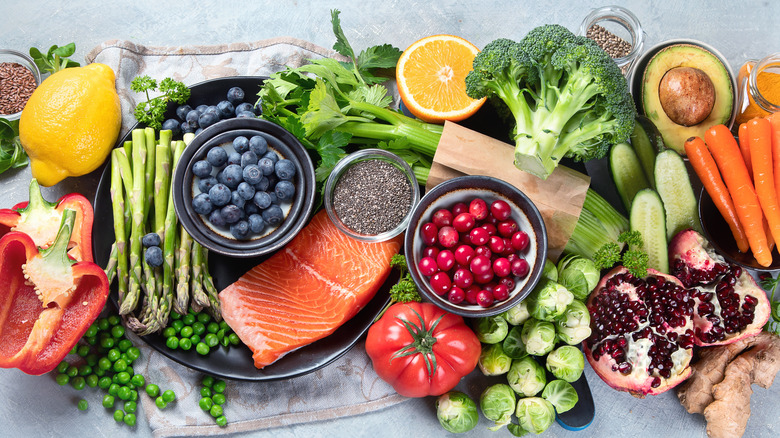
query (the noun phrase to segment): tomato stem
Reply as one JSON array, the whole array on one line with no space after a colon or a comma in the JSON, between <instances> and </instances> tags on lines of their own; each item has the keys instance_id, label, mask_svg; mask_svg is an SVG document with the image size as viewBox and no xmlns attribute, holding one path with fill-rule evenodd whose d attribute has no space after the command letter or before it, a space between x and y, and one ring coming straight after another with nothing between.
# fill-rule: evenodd
<instances>
[{"instance_id":1,"label":"tomato stem","mask_svg":"<svg viewBox=\"0 0 780 438\"><path fill-rule=\"evenodd\" d=\"M412 310L420 321L420 326L401 318L395 317L405 326L413 340L414 341L397 350L392 356L390 360L400 357L422 354L425 362L428 375L429 382L437 370L436 356L433 353L433 346L438 340L432 335L444 315L439 316L431 325L430 329L426 330L423 318L417 311Z\"/></svg>"}]
</instances>

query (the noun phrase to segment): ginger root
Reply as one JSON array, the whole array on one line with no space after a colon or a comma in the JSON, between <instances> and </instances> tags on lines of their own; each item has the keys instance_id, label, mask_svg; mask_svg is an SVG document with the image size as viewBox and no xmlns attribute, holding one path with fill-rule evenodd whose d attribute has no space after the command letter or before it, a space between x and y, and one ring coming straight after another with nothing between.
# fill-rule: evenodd
<instances>
[{"instance_id":1,"label":"ginger root","mask_svg":"<svg viewBox=\"0 0 780 438\"><path fill-rule=\"evenodd\" d=\"M691 377L676 391L683 406L691 413L703 413L707 422L707 432L709 437L742 437L750 414L751 384L755 383L764 388L769 388L780 369L780 336L763 332L728 345L704 348L700 360L692 365L693 371Z\"/></svg>"}]
</instances>

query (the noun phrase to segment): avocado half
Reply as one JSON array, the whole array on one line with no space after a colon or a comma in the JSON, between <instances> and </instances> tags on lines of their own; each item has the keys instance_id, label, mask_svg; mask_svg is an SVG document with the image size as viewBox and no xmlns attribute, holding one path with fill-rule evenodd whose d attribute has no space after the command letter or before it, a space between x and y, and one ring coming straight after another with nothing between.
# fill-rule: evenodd
<instances>
[{"instance_id":1,"label":"avocado half","mask_svg":"<svg viewBox=\"0 0 780 438\"><path fill-rule=\"evenodd\" d=\"M674 44L660 50L650 59L644 71L641 86L641 100L643 112L655 125L662 135L665 145L685 156L684 144L687 139L693 136L703 137L706 130L711 127L718 124L728 124L733 112L734 92L730 72L718 56L703 47L691 44ZM659 95L659 86L664 75L670 70L677 67L689 67L696 68L704 72L711 80L715 90L715 100L710 114L701 122L692 126L679 125L669 118L662 107Z\"/></svg>"}]
</instances>

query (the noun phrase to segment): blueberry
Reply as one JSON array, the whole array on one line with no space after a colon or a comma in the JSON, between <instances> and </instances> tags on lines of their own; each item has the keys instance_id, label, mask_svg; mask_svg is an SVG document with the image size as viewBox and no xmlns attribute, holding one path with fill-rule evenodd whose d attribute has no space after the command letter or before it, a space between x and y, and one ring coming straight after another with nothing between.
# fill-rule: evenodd
<instances>
[{"instance_id":1,"label":"blueberry","mask_svg":"<svg viewBox=\"0 0 780 438\"><path fill-rule=\"evenodd\" d=\"M278 177L283 180L290 180L295 176L296 170L295 164L291 160L285 159L281 159L275 163L275 172Z\"/></svg>"},{"instance_id":2,"label":"blueberry","mask_svg":"<svg viewBox=\"0 0 780 438\"><path fill-rule=\"evenodd\" d=\"M158 246L152 246L144 249L144 257L149 266L156 267L162 266L163 262L163 253L162 249Z\"/></svg>"},{"instance_id":3,"label":"blueberry","mask_svg":"<svg viewBox=\"0 0 780 438\"><path fill-rule=\"evenodd\" d=\"M247 137L243 136L237 136L232 142L234 150L240 154L242 154L249 150L249 141Z\"/></svg>"},{"instance_id":4,"label":"blueberry","mask_svg":"<svg viewBox=\"0 0 780 438\"><path fill-rule=\"evenodd\" d=\"M252 113L253 116L255 116L252 103L245 102L237 105L235 106L236 114L238 114L241 112L247 112Z\"/></svg>"},{"instance_id":5,"label":"blueberry","mask_svg":"<svg viewBox=\"0 0 780 438\"><path fill-rule=\"evenodd\" d=\"M180 128L181 132L186 133L194 133L196 128L190 125L190 123L186 122L182 122L180 126Z\"/></svg>"},{"instance_id":6,"label":"blueberry","mask_svg":"<svg viewBox=\"0 0 780 438\"><path fill-rule=\"evenodd\" d=\"M186 120L187 115L192 109L190 105L185 104L178 107L177 106L176 113L177 117L181 120Z\"/></svg>"},{"instance_id":7,"label":"blueberry","mask_svg":"<svg viewBox=\"0 0 780 438\"><path fill-rule=\"evenodd\" d=\"M244 200L249 200L253 198L256 190L252 185L245 181L239 184L236 191Z\"/></svg>"},{"instance_id":8,"label":"blueberry","mask_svg":"<svg viewBox=\"0 0 780 438\"><path fill-rule=\"evenodd\" d=\"M259 116L260 114L261 116L263 112L262 109L262 100L260 99L258 99L255 104L253 108L255 114Z\"/></svg>"},{"instance_id":9,"label":"blueberry","mask_svg":"<svg viewBox=\"0 0 780 438\"><path fill-rule=\"evenodd\" d=\"M263 210L261 214L264 221L270 225L275 226L281 223L284 218L284 214L279 206L273 203L271 206L264 210Z\"/></svg>"},{"instance_id":10,"label":"blueberry","mask_svg":"<svg viewBox=\"0 0 780 438\"><path fill-rule=\"evenodd\" d=\"M253 112L249 111L238 111L236 117L239 118L256 118L256 116Z\"/></svg>"},{"instance_id":11,"label":"blueberry","mask_svg":"<svg viewBox=\"0 0 780 438\"><path fill-rule=\"evenodd\" d=\"M223 185L224 184L231 189L236 189L243 180L242 169L239 165L235 164L230 164L222 170L223 181Z\"/></svg>"},{"instance_id":12,"label":"blueberry","mask_svg":"<svg viewBox=\"0 0 780 438\"><path fill-rule=\"evenodd\" d=\"M235 114L235 110L234 106L230 101L225 100L217 103L217 109L221 118L225 119L233 117Z\"/></svg>"},{"instance_id":13,"label":"blueberry","mask_svg":"<svg viewBox=\"0 0 780 438\"><path fill-rule=\"evenodd\" d=\"M275 186L279 180L275 173L273 173L267 176L269 187L271 188L275 187Z\"/></svg>"},{"instance_id":14,"label":"blueberry","mask_svg":"<svg viewBox=\"0 0 780 438\"><path fill-rule=\"evenodd\" d=\"M186 115L184 120L188 123L193 127L198 127L198 120L200 116L200 113L196 110L191 110Z\"/></svg>"},{"instance_id":15,"label":"blueberry","mask_svg":"<svg viewBox=\"0 0 780 438\"><path fill-rule=\"evenodd\" d=\"M247 202L244 207L244 212L247 217L252 215L253 214L259 214L261 210L260 209L254 202Z\"/></svg>"},{"instance_id":16,"label":"blueberry","mask_svg":"<svg viewBox=\"0 0 780 438\"><path fill-rule=\"evenodd\" d=\"M215 206L220 207L225 205L229 203L231 198L231 191L225 184L219 183L210 188L208 193L211 203Z\"/></svg>"},{"instance_id":17,"label":"blueberry","mask_svg":"<svg viewBox=\"0 0 780 438\"><path fill-rule=\"evenodd\" d=\"M193 198L192 204L193 210L197 213L202 215L206 215L210 214L213 209L213 205L210 198L210 195L205 193L200 193Z\"/></svg>"},{"instance_id":18,"label":"blueberry","mask_svg":"<svg viewBox=\"0 0 780 438\"><path fill-rule=\"evenodd\" d=\"M271 198L271 203L274 204L278 204L278 201L276 193L273 191L269 191L271 192L266 192L268 193L270 198Z\"/></svg>"},{"instance_id":19,"label":"blueberry","mask_svg":"<svg viewBox=\"0 0 780 438\"><path fill-rule=\"evenodd\" d=\"M174 119L166 119L161 126L161 130L168 130L172 131L172 135L177 135L181 133L180 123L178 120Z\"/></svg>"},{"instance_id":20,"label":"blueberry","mask_svg":"<svg viewBox=\"0 0 780 438\"><path fill-rule=\"evenodd\" d=\"M202 132L203 130L204 129L200 127L198 128L194 131L194 133L196 136Z\"/></svg>"},{"instance_id":21,"label":"blueberry","mask_svg":"<svg viewBox=\"0 0 780 438\"><path fill-rule=\"evenodd\" d=\"M231 191L231 204L232 204L242 209L244 208L246 201L245 199L241 197L239 193L237 191L233 191L232 193Z\"/></svg>"},{"instance_id":22,"label":"blueberry","mask_svg":"<svg viewBox=\"0 0 780 438\"><path fill-rule=\"evenodd\" d=\"M274 190L278 200L283 201L291 200L295 193L295 187L293 183L287 180L282 180L277 183Z\"/></svg>"},{"instance_id":23,"label":"blueberry","mask_svg":"<svg viewBox=\"0 0 780 438\"><path fill-rule=\"evenodd\" d=\"M232 204L228 204L221 208L221 215L224 220L226 224L232 224L238 222L241 218L242 214L242 210L238 207Z\"/></svg>"},{"instance_id":24,"label":"blueberry","mask_svg":"<svg viewBox=\"0 0 780 438\"><path fill-rule=\"evenodd\" d=\"M255 185L254 183L254 188L258 191L267 191L270 186L268 177L262 176L260 180ZM259 172L259 167L258 170Z\"/></svg>"},{"instance_id":25,"label":"blueberry","mask_svg":"<svg viewBox=\"0 0 780 438\"><path fill-rule=\"evenodd\" d=\"M257 191L253 197L253 201L256 206L262 210L268 208L272 203L272 199L271 195L267 192L261 191Z\"/></svg>"},{"instance_id":26,"label":"blueberry","mask_svg":"<svg viewBox=\"0 0 780 438\"><path fill-rule=\"evenodd\" d=\"M201 192L206 193L215 185L219 182L217 180L214 176L210 176L206 178L201 178L198 183L198 187Z\"/></svg>"},{"instance_id":27,"label":"blueberry","mask_svg":"<svg viewBox=\"0 0 780 438\"><path fill-rule=\"evenodd\" d=\"M245 167L249 165L256 165L258 161L258 158L256 154L250 150L243 153L241 159L241 168Z\"/></svg>"},{"instance_id":28,"label":"blueberry","mask_svg":"<svg viewBox=\"0 0 780 438\"><path fill-rule=\"evenodd\" d=\"M250 227L247 221L241 220L230 227L231 234L238 240L243 240L247 238L250 230Z\"/></svg>"},{"instance_id":29,"label":"blueberry","mask_svg":"<svg viewBox=\"0 0 780 438\"><path fill-rule=\"evenodd\" d=\"M250 229L253 233L261 233L265 226L265 223L260 214L253 214L248 217L248 222Z\"/></svg>"},{"instance_id":30,"label":"blueberry","mask_svg":"<svg viewBox=\"0 0 780 438\"><path fill-rule=\"evenodd\" d=\"M244 90L239 87L233 87L228 90L226 97L228 101L234 105L237 105L243 102L245 95Z\"/></svg>"},{"instance_id":31,"label":"blueberry","mask_svg":"<svg viewBox=\"0 0 780 438\"><path fill-rule=\"evenodd\" d=\"M240 165L241 161L241 156L242 155L237 152L231 152L228 157L228 161L227 159L228 164L231 164Z\"/></svg>"},{"instance_id":32,"label":"blueberry","mask_svg":"<svg viewBox=\"0 0 780 438\"><path fill-rule=\"evenodd\" d=\"M249 146L250 150L254 152L258 157L262 157L266 153L268 149L268 145L267 141L263 136L259 135L254 135L249 140Z\"/></svg>"},{"instance_id":33,"label":"blueberry","mask_svg":"<svg viewBox=\"0 0 780 438\"><path fill-rule=\"evenodd\" d=\"M198 119L199 126L202 128L206 128L214 124L219 121L219 116L216 110L212 110L208 109Z\"/></svg>"},{"instance_id":34,"label":"blueberry","mask_svg":"<svg viewBox=\"0 0 780 438\"><path fill-rule=\"evenodd\" d=\"M198 105L195 109L198 113L199 116L203 114L208 108L208 105L202 104L203 105Z\"/></svg>"},{"instance_id":35,"label":"blueberry","mask_svg":"<svg viewBox=\"0 0 780 438\"><path fill-rule=\"evenodd\" d=\"M257 164L264 176L270 176L274 171L274 162L270 159L265 157L258 160Z\"/></svg>"},{"instance_id":36,"label":"blueberry","mask_svg":"<svg viewBox=\"0 0 780 438\"><path fill-rule=\"evenodd\" d=\"M221 147L217 146L211 148L207 153L207 161L216 167L221 167L226 163L228 159L228 155L226 151Z\"/></svg>"},{"instance_id":37,"label":"blueberry","mask_svg":"<svg viewBox=\"0 0 780 438\"><path fill-rule=\"evenodd\" d=\"M268 150L262 157L263 158L267 158L271 160L274 164L279 160L279 157L276 152L272 150Z\"/></svg>"},{"instance_id":38,"label":"blueberry","mask_svg":"<svg viewBox=\"0 0 780 438\"><path fill-rule=\"evenodd\" d=\"M262 172L259 167L255 164L250 164L243 168L242 172L244 181L252 185L256 185L264 178Z\"/></svg>"},{"instance_id":39,"label":"blueberry","mask_svg":"<svg viewBox=\"0 0 780 438\"><path fill-rule=\"evenodd\" d=\"M200 160L193 163L192 167L192 171L197 177L202 178L206 178L211 175L212 169L212 165L206 160Z\"/></svg>"},{"instance_id":40,"label":"blueberry","mask_svg":"<svg viewBox=\"0 0 780 438\"><path fill-rule=\"evenodd\" d=\"M149 233L148 233L142 237L142 244L144 247L159 246L161 243L161 239L160 237L157 233L151 232Z\"/></svg>"},{"instance_id":41,"label":"blueberry","mask_svg":"<svg viewBox=\"0 0 780 438\"><path fill-rule=\"evenodd\" d=\"M224 218L222 217L221 210L219 209L215 209L209 216L209 222L213 225L218 227L222 227L226 225Z\"/></svg>"}]
</instances>

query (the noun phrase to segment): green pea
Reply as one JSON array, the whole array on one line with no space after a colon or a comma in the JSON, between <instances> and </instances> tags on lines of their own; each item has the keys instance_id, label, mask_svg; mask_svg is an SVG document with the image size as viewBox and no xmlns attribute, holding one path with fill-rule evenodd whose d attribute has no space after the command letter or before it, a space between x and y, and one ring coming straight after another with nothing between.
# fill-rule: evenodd
<instances>
[{"instance_id":1,"label":"green pea","mask_svg":"<svg viewBox=\"0 0 780 438\"><path fill-rule=\"evenodd\" d=\"M116 383L112 383L109 387L108 389L108 393L113 396L117 396L120 385Z\"/></svg>"},{"instance_id":2,"label":"green pea","mask_svg":"<svg viewBox=\"0 0 780 438\"><path fill-rule=\"evenodd\" d=\"M128 366L126 370L131 377L135 375L133 367L129 366Z\"/></svg>"},{"instance_id":3,"label":"green pea","mask_svg":"<svg viewBox=\"0 0 780 438\"><path fill-rule=\"evenodd\" d=\"M98 328L96 324L93 323L88 329L85 333L84 337L92 337L96 336L98 332Z\"/></svg>"},{"instance_id":4,"label":"green pea","mask_svg":"<svg viewBox=\"0 0 780 438\"><path fill-rule=\"evenodd\" d=\"M177 334L175 328L171 327L167 327L163 330L162 335L164 338L168 338Z\"/></svg>"},{"instance_id":5,"label":"green pea","mask_svg":"<svg viewBox=\"0 0 780 438\"><path fill-rule=\"evenodd\" d=\"M181 338L179 341L179 348L186 351L190 350L192 346L192 341L188 338Z\"/></svg>"},{"instance_id":6,"label":"green pea","mask_svg":"<svg viewBox=\"0 0 780 438\"><path fill-rule=\"evenodd\" d=\"M115 401L115 397L109 394L108 394L103 397L102 406L105 408L113 408Z\"/></svg>"},{"instance_id":7,"label":"green pea","mask_svg":"<svg viewBox=\"0 0 780 438\"><path fill-rule=\"evenodd\" d=\"M70 377L66 374L61 373L57 375L55 379L58 385L63 386L67 385L69 383Z\"/></svg>"},{"instance_id":8,"label":"green pea","mask_svg":"<svg viewBox=\"0 0 780 438\"><path fill-rule=\"evenodd\" d=\"M240 343L240 339L237 334L233 333L231 333L228 337L231 344L234 345L239 345Z\"/></svg>"},{"instance_id":9,"label":"green pea","mask_svg":"<svg viewBox=\"0 0 780 438\"><path fill-rule=\"evenodd\" d=\"M225 338L225 331L224 329L220 329L216 334L219 340L221 340Z\"/></svg>"},{"instance_id":10,"label":"green pea","mask_svg":"<svg viewBox=\"0 0 780 438\"><path fill-rule=\"evenodd\" d=\"M89 353L90 351L90 347L87 345L80 345L77 351L77 355L82 357L86 357Z\"/></svg>"},{"instance_id":11,"label":"green pea","mask_svg":"<svg viewBox=\"0 0 780 438\"><path fill-rule=\"evenodd\" d=\"M103 377L99 379L98 383L98 387L102 389L109 389L112 383L110 377Z\"/></svg>"},{"instance_id":12,"label":"green pea","mask_svg":"<svg viewBox=\"0 0 780 438\"><path fill-rule=\"evenodd\" d=\"M137 410L137 403L134 401L126 401L124 404L124 411L127 413L135 413Z\"/></svg>"},{"instance_id":13,"label":"green pea","mask_svg":"<svg viewBox=\"0 0 780 438\"><path fill-rule=\"evenodd\" d=\"M188 311L188 314L193 315L193 317L197 315L197 313L191 306Z\"/></svg>"},{"instance_id":14,"label":"green pea","mask_svg":"<svg viewBox=\"0 0 780 438\"><path fill-rule=\"evenodd\" d=\"M204 397L199 400L199 404L200 408L204 411L210 411L210 410L214 403L213 403L212 399L208 397Z\"/></svg>"},{"instance_id":15,"label":"green pea","mask_svg":"<svg viewBox=\"0 0 780 438\"><path fill-rule=\"evenodd\" d=\"M210 347L215 347L219 345L219 341L216 335L212 333L210 333L205 336L204 340L206 344Z\"/></svg>"},{"instance_id":16,"label":"green pea","mask_svg":"<svg viewBox=\"0 0 780 438\"><path fill-rule=\"evenodd\" d=\"M215 419L215 422L218 426L223 427L227 425L227 420L225 416L223 415L221 415Z\"/></svg>"},{"instance_id":17,"label":"green pea","mask_svg":"<svg viewBox=\"0 0 780 438\"><path fill-rule=\"evenodd\" d=\"M109 321L105 318L100 318L96 321L95 325L96 324L99 330L103 331L108 330L109 326Z\"/></svg>"},{"instance_id":18,"label":"green pea","mask_svg":"<svg viewBox=\"0 0 780 438\"><path fill-rule=\"evenodd\" d=\"M206 328L205 324L199 321L194 323L193 323L192 327L193 331L193 333L199 336L201 336L206 332Z\"/></svg>"},{"instance_id":19,"label":"green pea","mask_svg":"<svg viewBox=\"0 0 780 438\"><path fill-rule=\"evenodd\" d=\"M210 388L206 387L202 387L200 390L200 393L201 397L210 397L212 396L212 392Z\"/></svg>"},{"instance_id":20,"label":"green pea","mask_svg":"<svg viewBox=\"0 0 780 438\"><path fill-rule=\"evenodd\" d=\"M205 355L209 354L210 350L209 346L206 343L202 342L198 342L196 346L196 350L198 354Z\"/></svg>"},{"instance_id":21,"label":"green pea","mask_svg":"<svg viewBox=\"0 0 780 438\"><path fill-rule=\"evenodd\" d=\"M178 348L179 344L179 340L177 337L173 336L166 339L166 346L170 349L174 350Z\"/></svg>"},{"instance_id":22,"label":"green pea","mask_svg":"<svg viewBox=\"0 0 780 438\"><path fill-rule=\"evenodd\" d=\"M182 327L183 328L185 324L183 321L184 320L176 320L171 323L171 327L175 330L176 334L177 332L178 334Z\"/></svg>"},{"instance_id":23,"label":"green pea","mask_svg":"<svg viewBox=\"0 0 780 438\"><path fill-rule=\"evenodd\" d=\"M121 353L120 350L116 349L110 349L107 354L106 356L112 363L117 361L121 357Z\"/></svg>"},{"instance_id":24,"label":"green pea","mask_svg":"<svg viewBox=\"0 0 780 438\"><path fill-rule=\"evenodd\" d=\"M136 401L138 400L138 391L134 390L131 390L130 396L130 400L135 402Z\"/></svg>"},{"instance_id":25,"label":"green pea","mask_svg":"<svg viewBox=\"0 0 780 438\"><path fill-rule=\"evenodd\" d=\"M92 373L92 367L87 364L84 364L79 367L78 371L79 375L84 376L86 376Z\"/></svg>"},{"instance_id":26,"label":"green pea","mask_svg":"<svg viewBox=\"0 0 780 438\"><path fill-rule=\"evenodd\" d=\"M170 317L173 320L177 320L181 319L181 315L179 313L175 312L171 312Z\"/></svg>"},{"instance_id":27,"label":"green pea","mask_svg":"<svg viewBox=\"0 0 780 438\"><path fill-rule=\"evenodd\" d=\"M215 322L210 322L207 326L207 331L210 333L216 334L218 332L219 328L219 324Z\"/></svg>"},{"instance_id":28,"label":"green pea","mask_svg":"<svg viewBox=\"0 0 780 438\"><path fill-rule=\"evenodd\" d=\"M86 336L82 338L86 343L92 346L97 345L98 341L98 337L96 336L88 337Z\"/></svg>"},{"instance_id":29,"label":"green pea","mask_svg":"<svg viewBox=\"0 0 780 438\"><path fill-rule=\"evenodd\" d=\"M190 326L184 326L179 333L180 336L188 338L193 335L193 328Z\"/></svg>"},{"instance_id":30,"label":"green pea","mask_svg":"<svg viewBox=\"0 0 780 438\"><path fill-rule=\"evenodd\" d=\"M123 411L121 410L115 410L113 416L115 421L118 422L122 422L124 418L125 415Z\"/></svg>"},{"instance_id":31,"label":"green pea","mask_svg":"<svg viewBox=\"0 0 780 438\"><path fill-rule=\"evenodd\" d=\"M118 315L112 315L108 317L108 321L111 326L115 326L119 325L121 321Z\"/></svg>"},{"instance_id":32,"label":"green pea","mask_svg":"<svg viewBox=\"0 0 780 438\"><path fill-rule=\"evenodd\" d=\"M153 398L158 397L160 392L159 387L158 385L154 384L147 384L145 390L148 396Z\"/></svg>"},{"instance_id":33,"label":"green pea","mask_svg":"<svg viewBox=\"0 0 780 438\"><path fill-rule=\"evenodd\" d=\"M112 366L112 362L106 357L101 357L98 361L97 366L99 369L106 370L110 369Z\"/></svg>"},{"instance_id":34,"label":"green pea","mask_svg":"<svg viewBox=\"0 0 780 438\"><path fill-rule=\"evenodd\" d=\"M78 369L76 366L72 365L70 365L66 371L65 375L66 374L70 377L76 377L78 374Z\"/></svg>"},{"instance_id":35,"label":"green pea","mask_svg":"<svg viewBox=\"0 0 780 438\"><path fill-rule=\"evenodd\" d=\"M155 403L159 410L160 409L161 410L166 408L167 407L167 403L164 400L162 396L158 396L155 400Z\"/></svg>"},{"instance_id":36,"label":"green pea","mask_svg":"<svg viewBox=\"0 0 780 438\"><path fill-rule=\"evenodd\" d=\"M71 384L74 389L79 390L83 390L85 387L85 381L84 377L80 376L77 376L71 380Z\"/></svg>"},{"instance_id":37,"label":"green pea","mask_svg":"<svg viewBox=\"0 0 780 438\"><path fill-rule=\"evenodd\" d=\"M140 350L136 347L131 347L127 350L126 354L128 358L130 361L134 361L138 359L140 356Z\"/></svg>"},{"instance_id":38,"label":"green pea","mask_svg":"<svg viewBox=\"0 0 780 438\"><path fill-rule=\"evenodd\" d=\"M94 367L96 366L98 362L98 358L97 354L93 353L90 353L85 359L88 366Z\"/></svg>"},{"instance_id":39,"label":"green pea","mask_svg":"<svg viewBox=\"0 0 780 438\"><path fill-rule=\"evenodd\" d=\"M145 385L145 380L144 376L140 374L136 374L131 378L131 382L137 387L144 387Z\"/></svg>"},{"instance_id":40,"label":"green pea","mask_svg":"<svg viewBox=\"0 0 780 438\"><path fill-rule=\"evenodd\" d=\"M136 422L136 415L132 413L127 413L124 417L123 422L127 425L131 427L135 426Z\"/></svg>"},{"instance_id":41,"label":"green pea","mask_svg":"<svg viewBox=\"0 0 780 438\"><path fill-rule=\"evenodd\" d=\"M214 378L211 376L206 375L208 376L204 376L202 380L202 385L209 388L213 385L214 381Z\"/></svg>"},{"instance_id":42,"label":"green pea","mask_svg":"<svg viewBox=\"0 0 780 438\"><path fill-rule=\"evenodd\" d=\"M163 400L167 403L169 403L175 400L176 396L174 391L169 389L169 390L164 391L162 394Z\"/></svg>"},{"instance_id":43,"label":"green pea","mask_svg":"<svg viewBox=\"0 0 780 438\"><path fill-rule=\"evenodd\" d=\"M209 412L212 417L218 417L223 415L223 409L221 406L214 404L211 408Z\"/></svg>"},{"instance_id":44,"label":"green pea","mask_svg":"<svg viewBox=\"0 0 780 438\"><path fill-rule=\"evenodd\" d=\"M222 393L225 391L226 387L226 382L220 379L215 381L213 386L212 388L215 393Z\"/></svg>"},{"instance_id":45,"label":"green pea","mask_svg":"<svg viewBox=\"0 0 780 438\"><path fill-rule=\"evenodd\" d=\"M109 337L104 337L100 339L100 346L106 349L110 349L114 347L115 341L113 338Z\"/></svg>"},{"instance_id":46,"label":"green pea","mask_svg":"<svg viewBox=\"0 0 780 438\"><path fill-rule=\"evenodd\" d=\"M125 361L126 362L130 362L129 357L128 357L126 352L122 352L120 355L120 359Z\"/></svg>"},{"instance_id":47,"label":"green pea","mask_svg":"<svg viewBox=\"0 0 780 438\"><path fill-rule=\"evenodd\" d=\"M228 347L230 344L229 340L227 336L224 336L226 337L219 338L219 344L223 346L224 347Z\"/></svg>"},{"instance_id":48,"label":"green pea","mask_svg":"<svg viewBox=\"0 0 780 438\"><path fill-rule=\"evenodd\" d=\"M120 358L113 363L113 368L112 366L113 371L119 373L127 370L128 366L127 362L124 360Z\"/></svg>"},{"instance_id":49,"label":"green pea","mask_svg":"<svg viewBox=\"0 0 780 438\"><path fill-rule=\"evenodd\" d=\"M88 387L93 388L97 387L99 379L97 375L93 374L89 374L85 379L85 382Z\"/></svg>"},{"instance_id":50,"label":"green pea","mask_svg":"<svg viewBox=\"0 0 780 438\"><path fill-rule=\"evenodd\" d=\"M99 378L105 376L106 372L106 370L104 370L98 367L96 367L93 369L93 373Z\"/></svg>"},{"instance_id":51,"label":"green pea","mask_svg":"<svg viewBox=\"0 0 780 438\"><path fill-rule=\"evenodd\" d=\"M206 324L211 321L211 317L208 313L202 312L198 314L197 317L198 322L203 323L201 324Z\"/></svg>"},{"instance_id":52,"label":"green pea","mask_svg":"<svg viewBox=\"0 0 780 438\"><path fill-rule=\"evenodd\" d=\"M116 382L122 385L126 385L129 381L130 382L131 377L129 373L125 371L117 373L117 379L119 380Z\"/></svg>"},{"instance_id":53,"label":"green pea","mask_svg":"<svg viewBox=\"0 0 780 438\"><path fill-rule=\"evenodd\" d=\"M122 400L130 400L131 396L131 389L126 386L122 386L118 389L117 396Z\"/></svg>"},{"instance_id":54,"label":"green pea","mask_svg":"<svg viewBox=\"0 0 780 438\"><path fill-rule=\"evenodd\" d=\"M60 373L64 374L65 373L66 373L70 365L67 361L61 361L57 366L56 370Z\"/></svg>"},{"instance_id":55,"label":"green pea","mask_svg":"<svg viewBox=\"0 0 780 438\"><path fill-rule=\"evenodd\" d=\"M183 316L181 322L182 320L183 325L187 325L190 326L195 322L195 318L194 315L190 314L188 314Z\"/></svg>"},{"instance_id":56,"label":"green pea","mask_svg":"<svg viewBox=\"0 0 780 438\"><path fill-rule=\"evenodd\" d=\"M125 352L133 346L133 342L128 339L122 339L117 344L120 351Z\"/></svg>"},{"instance_id":57,"label":"green pea","mask_svg":"<svg viewBox=\"0 0 780 438\"><path fill-rule=\"evenodd\" d=\"M196 344L200 342L201 341L201 337L199 335L195 334L189 338L192 344Z\"/></svg>"},{"instance_id":58,"label":"green pea","mask_svg":"<svg viewBox=\"0 0 780 438\"><path fill-rule=\"evenodd\" d=\"M224 320L219 322L219 327L227 332L231 330L229 325L228 325Z\"/></svg>"},{"instance_id":59,"label":"green pea","mask_svg":"<svg viewBox=\"0 0 780 438\"><path fill-rule=\"evenodd\" d=\"M84 411L88 409L88 404L87 400L83 399L82 399L78 401L77 408L82 411Z\"/></svg>"},{"instance_id":60,"label":"green pea","mask_svg":"<svg viewBox=\"0 0 780 438\"><path fill-rule=\"evenodd\" d=\"M76 354L78 351L78 347L79 347L78 345L74 345L74 346L69 353L70 354Z\"/></svg>"},{"instance_id":61,"label":"green pea","mask_svg":"<svg viewBox=\"0 0 780 438\"><path fill-rule=\"evenodd\" d=\"M223 405L226 401L226 397L222 394L218 393L213 395L212 400L216 405Z\"/></svg>"},{"instance_id":62,"label":"green pea","mask_svg":"<svg viewBox=\"0 0 780 438\"><path fill-rule=\"evenodd\" d=\"M123 337L125 333L125 328L121 325L115 325L111 330L111 335L116 339Z\"/></svg>"}]
</instances>

